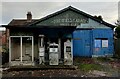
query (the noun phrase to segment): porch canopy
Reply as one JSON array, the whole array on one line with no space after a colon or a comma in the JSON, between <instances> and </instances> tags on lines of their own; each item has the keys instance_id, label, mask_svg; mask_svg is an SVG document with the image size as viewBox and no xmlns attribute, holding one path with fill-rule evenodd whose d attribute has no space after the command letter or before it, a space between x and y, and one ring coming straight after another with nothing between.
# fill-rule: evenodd
<instances>
[{"instance_id":1,"label":"porch canopy","mask_svg":"<svg viewBox=\"0 0 120 79\"><path fill-rule=\"evenodd\" d=\"M9 45L9 50L10 48L9 52L10 54L9 61L13 64L17 63L15 61L19 62L17 61L23 62L27 59L24 59L28 56L29 58L29 60L27 60L31 63L34 62L34 45L35 41L33 40L37 40L33 37L38 37L40 35L44 35L49 38L58 38L56 39L61 38L61 39L64 38L62 39L67 38L72 38L72 32L75 30L76 26L9 26L9 25L5 27L8 29L10 29ZM22 51L26 49L30 49L30 51ZM24 46L29 46L29 48L27 48L25 47L24 49ZM18 54L17 54L18 56L16 56L16 52L18 52ZM32 35L29 35L29 33L32 33ZM30 54L31 55L28 55L29 53L26 52L30 52ZM17 49L15 52L14 49Z\"/></svg>"},{"instance_id":2,"label":"porch canopy","mask_svg":"<svg viewBox=\"0 0 120 79\"><path fill-rule=\"evenodd\" d=\"M72 33L76 28L76 26L7 26L5 27L11 30L13 30L17 32L20 31L25 32L23 31L28 32L34 33L34 35L43 34L46 36L51 37L60 38L58 37L63 38L67 35L68 35L68 38L72 38Z\"/></svg>"}]
</instances>

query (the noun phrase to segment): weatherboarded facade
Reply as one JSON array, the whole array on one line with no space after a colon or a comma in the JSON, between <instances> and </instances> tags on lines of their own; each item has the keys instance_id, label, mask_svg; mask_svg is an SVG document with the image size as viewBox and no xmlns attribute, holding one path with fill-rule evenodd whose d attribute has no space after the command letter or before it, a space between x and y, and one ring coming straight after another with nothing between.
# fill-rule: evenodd
<instances>
[{"instance_id":1,"label":"weatherboarded facade","mask_svg":"<svg viewBox=\"0 0 120 79\"><path fill-rule=\"evenodd\" d=\"M5 26L9 31L9 59L10 65L33 65L37 64L56 65L62 64L67 65L73 65L73 57L79 56L80 57L91 57L108 56L112 56L114 52L113 37L113 30L114 26L108 23L107 23L100 18L92 16L70 6L53 14L52 14L40 19L32 19L32 17L31 12L28 12L26 20L14 19L6 26Z\"/></svg>"}]
</instances>

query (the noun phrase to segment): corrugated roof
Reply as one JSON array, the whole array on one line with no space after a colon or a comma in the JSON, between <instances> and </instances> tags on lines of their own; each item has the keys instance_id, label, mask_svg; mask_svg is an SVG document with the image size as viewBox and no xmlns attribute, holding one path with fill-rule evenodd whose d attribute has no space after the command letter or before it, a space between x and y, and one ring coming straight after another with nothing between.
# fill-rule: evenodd
<instances>
[{"instance_id":1,"label":"corrugated roof","mask_svg":"<svg viewBox=\"0 0 120 79\"><path fill-rule=\"evenodd\" d=\"M31 22L27 22L27 19L14 19L7 25L12 26L18 26L16 25L20 26L27 25L38 20L39 19L32 19L32 21Z\"/></svg>"},{"instance_id":2,"label":"corrugated roof","mask_svg":"<svg viewBox=\"0 0 120 79\"><path fill-rule=\"evenodd\" d=\"M42 18L35 22L33 22L30 24L28 25L34 25L40 22L55 16L62 13L63 12L70 10L71 10L80 14L84 16L92 19L100 23L112 28L115 28L115 26L111 24L97 18L84 12L77 9L71 6L68 7L54 13Z\"/></svg>"}]
</instances>

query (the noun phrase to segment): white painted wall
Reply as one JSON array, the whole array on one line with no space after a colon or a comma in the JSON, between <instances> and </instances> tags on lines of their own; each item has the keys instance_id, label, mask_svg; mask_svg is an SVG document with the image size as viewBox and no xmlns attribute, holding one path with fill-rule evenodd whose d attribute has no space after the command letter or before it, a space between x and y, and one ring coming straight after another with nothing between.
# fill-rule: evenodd
<instances>
[{"instance_id":1,"label":"white painted wall","mask_svg":"<svg viewBox=\"0 0 120 79\"><path fill-rule=\"evenodd\" d=\"M0 31L5 31L6 29L7 28L1 27L0 26Z\"/></svg>"}]
</instances>

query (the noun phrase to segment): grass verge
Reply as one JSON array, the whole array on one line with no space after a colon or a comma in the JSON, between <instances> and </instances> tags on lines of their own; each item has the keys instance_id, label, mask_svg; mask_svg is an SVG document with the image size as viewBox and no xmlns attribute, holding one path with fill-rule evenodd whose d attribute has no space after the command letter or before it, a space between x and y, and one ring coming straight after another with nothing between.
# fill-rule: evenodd
<instances>
[{"instance_id":1,"label":"grass verge","mask_svg":"<svg viewBox=\"0 0 120 79\"><path fill-rule=\"evenodd\" d=\"M97 64L90 64L82 63L80 64L79 64L78 68L81 70L86 72L96 70L102 70L103 67L101 65Z\"/></svg>"}]
</instances>

